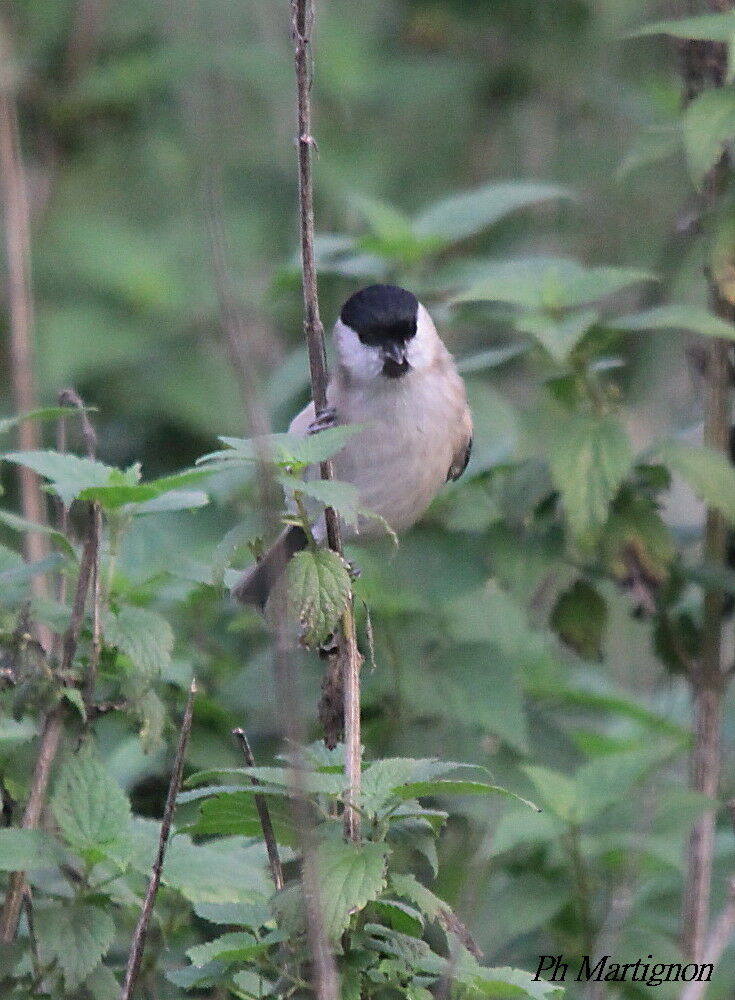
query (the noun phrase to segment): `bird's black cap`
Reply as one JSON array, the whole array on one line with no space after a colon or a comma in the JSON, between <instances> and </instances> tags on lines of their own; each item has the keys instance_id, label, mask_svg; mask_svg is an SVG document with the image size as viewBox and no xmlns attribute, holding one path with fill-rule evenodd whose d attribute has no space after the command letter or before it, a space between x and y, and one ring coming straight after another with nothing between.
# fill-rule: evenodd
<instances>
[{"instance_id":1,"label":"bird's black cap","mask_svg":"<svg viewBox=\"0 0 735 1000\"><path fill-rule=\"evenodd\" d=\"M345 302L340 315L341 321L357 333L362 343L372 346L381 346L398 342L404 343L415 335L417 326L418 301L413 294L397 286L384 284L375 284L367 287L355 293Z\"/></svg>"}]
</instances>

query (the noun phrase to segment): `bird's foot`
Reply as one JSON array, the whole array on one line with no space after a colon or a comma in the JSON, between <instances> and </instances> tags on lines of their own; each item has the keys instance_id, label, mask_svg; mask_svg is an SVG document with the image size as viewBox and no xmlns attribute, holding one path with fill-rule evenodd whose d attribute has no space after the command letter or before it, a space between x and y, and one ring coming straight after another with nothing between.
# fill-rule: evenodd
<instances>
[{"instance_id":1,"label":"bird's foot","mask_svg":"<svg viewBox=\"0 0 735 1000\"><path fill-rule=\"evenodd\" d=\"M337 415L336 408L332 407L328 407L318 413L314 421L307 427L307 434L311 436L327 429L334 427L337 422Z\"/></svg>"},{"instance_id":2,"label":"bird's foot","mask_svg":"<svg viewBox=\"0 0 735 1000\"><path fill-rule=\"evenodd\" d=\"M353 581L359 579L362 574L362 571L359 565L355 562L351 560L346 560L347 568L350 578Z\"/></svg>"}]
</instances>

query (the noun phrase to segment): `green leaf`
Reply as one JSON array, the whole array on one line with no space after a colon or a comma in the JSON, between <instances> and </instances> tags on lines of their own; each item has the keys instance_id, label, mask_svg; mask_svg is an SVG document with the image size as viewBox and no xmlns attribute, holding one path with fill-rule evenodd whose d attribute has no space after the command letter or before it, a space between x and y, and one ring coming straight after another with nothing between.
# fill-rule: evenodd
<instances>
[{"instance_id":1,"label":"green leaf","mask_svg":"<svg viewBox=\"0 0 735 1000\"><path fill-rule=\"evenodd\" d=\"M549 809L554 815L568 822L577 822L577 793L574 781L568 776L545 767L528 765L522 768L532 781L545 807Z\"/></svg>"},{"instance_id":2,"label":"green leaf","mask_svg":"<svg viewBox=\"0 0 735 1000\"><path fill-rule=\"evenodd\" d=\"M197 509L207 505L210 501L209 495L199 490L171 490L171 491L135 504L131 512L137 516L155 513L174 512L184 510Z\"/></svg>"},{"instance_id":3,"label":"green leaf","mask_svg":"<svg viewBox=\"0 0 735 1000\"><path fill-rule=\"evenodd\" d=\"M654 164L666 159L678 150L681 144L681 131L680 126L678 122L669 125L649 128L643 131L635 138L633 146L626 155L618 168L618 177L623 178L636 169Z\"/></svg>"},{"instance_id":4,"label":"green leaf","mask_svg":"<svg viewBox=\"0 0 735 1000\"><path fill-rule=\"evenodd\" d=\"M103 617L103 633L106 643L111 646L115 646L128 657L144 677L151 680L158 676L170 663L174 642L173 632L169 624L158 614L150 610L126 605L116 614L110 610Z\"/></svg>"},{"instance_id":5,"label":"green leaf","mask_svg":"<svg viewBox=\"0 0 735 1000\"><path fill-rule=\"evenodd\" d=\"M194 469L164 477L144 483L138 481L140 473L137 465L123 472L116 469L108 484L104 486L89 487L80 492L79 498L83 500L97 500L105 509L114 510L127 505L150 503L168 493L206 478L212 473L212 469ZM202 506L197 500L204 495L196 491L190 491L198 497L194 506ZM182 509L174 505L173 509ZM165 505L158 509L166 509Z\"/></svg>"},{"instance_id":6,"label":"green leaf","mask_svg":"<svg viewBox=\"0 0 735 1000\"><path fill-rule=\"evenodd\" d=\"M700 189L706 175L718 162L723 152L724 147L735 135L735 89L728 87L721 87L707 90L694 99L685 110L683 120L684 143L690 175L695 186Z\"/></svg>"},{"instance_id":7,"label":"green leaf","mask_svg":"<svg viewBox=\"0 0 735 1000\"><path fill-rule=\"evenodd\" d=\"M403 874L391 873L389 877L389 883L391 890L404 899L412 903L430 920L435 920L443 909L447 909L447 904L421 883L411 874Z\"/></svg>"},{"instance_id":8,"label":"green leaf","mask_svg":"<svg viewBox=\"0 0 735 1000\"><path fill-rule=\"evenodd\" d=\"M45 965L55 961L63 972L65 989L69 992L76 990L96 967L111 945L115 936L115 928L111 916L100 907L91 905L76 905L72 906L53 906L35 910L35 927L41 963Z\"/></svg>"},{"instance_id":9,"label":"green leaf","mask_svg":"<svg viewBox=\"0 0 735 1000\"><path fill-rule=\"evenodd\" d=\"M735 341L735 325L712 314L704 308L682 304L671 304L657 307L637 313L614 318L606 321L606 326L615 329L634 331L680 329L689 330L704 336L718 337Z\"/></svg>"},{"instance_id":10,"label":"green leaf","mask_svg":"<svg viewBox=\"0 0 735 1000\"><path fill-rule=\"evenodd\" d=\"M249 463L264 460L276 465L301 467L317 463L332 457L343 448L350 437L364 428L359 425L346 425L326 429L316 434L305 436L294 434L275 434L249 439L226 437L218 438L227 446L227 450L219 451L204 456L197 460L197 464L213 462L220 463Z\"/></svg>"},{"instance_id":11,"label":"green leaf","mask_svg":"<svg viewBox=\"0 0 735 1000\"><path fill-rule=\"evenodd\" d=\"M640 37L661 34L665 34L684 39L721 41L727 43L735 37L735 12L727 11L722 13L716 13L671 20L663 20L644 25L630 33L627 37Z\"/></svg>"},{"instance_id":12,"label":"green leaf","mask_svg":"<svg viewBox=\"0 0 735 1000\"><path fill-rule=\"evenodd\" d=\"M550 625L564 642L584 658L599 659L601 655L601 646L607 623L608 615L607 604L594 587L584 580L576 580L571 587L560 594L550 616Z\"/></svg>"},{"instance_id":13,"label":"green leaf","mask_svg":"<svg viewBox=\"0 0 735 1000\"><path fill-rule=\"evenodd\" d=\"M222 935L214 940L206 943L189 948L186 953L193 965L200 967L215 959L227 962L245 962L262 952L266 951L274 944L286 940L287 935L281 932L271 932L263 939L259 941L251 934L247 932L231 932Z\"/></svg>"},{"instance_id":14,"label":"green leaf","mask_svg":"<svg viewBox=\"0 0 735 1000\"><path fill-rule=\"evenodd\" d=\"M67 508L86 489L109 486L113 477L121 477L130 479L131 473L123 474L117 469L97 461L67 453L63 454L53 451L10 452L4 456L5 460L30 468L39 475L50 481L53 490Z\"/></svg>"},{"instance_id":15,"label":"green leaf","mask_svg":"<svg viewBox=\"0 0 735 1000\"><path fill-rule=\"evenodd\" d=\"M524 344L511 344L507 346L489 349L457 360L457 369L462 374L471 374L478 371L482 371L502 365L528 352L528 346Z\"/></svg>"},{"instance_id":16,"label":"green leaf","mask_svg":"<svg viewBox=\"0 0 735 1000\"><path fill-rule=\"evenodd\" d=\"M697 448L674 442L667 442L658 449L658 454L665 463L669 465L685 479L695 492L707 504L718 509L731 523L735 524L735 470L724 456L710 449L703 447Z\"/></svg>"},{"instance_id":17,"label":"green leaf","mask_svg":"<svg viewBox=\"0 0 735 1000\"><path fill-rule=\"evenodd\" d=\"M582 539L599 530L607 519L609 504L632 465L633 457L628 437L621 425L611 417L594 417L574 413L556 427L550 453L550 467L554 484L559 491L573 533Z\"/></svg>"},{"instance_id":18,"label":"green leaf","mask_svg":"<svg viewBox=\"0 0 735 1000\"><path fill-rule=\"evenodd\" d=\"M330 942L336 943L348 925L352 914L363 909L369 901L376 899L385 886L385 873L386 859L389 849L386 844L369 842L354 844L335 840L321 843L317 851L317 862L320 875L320 895L324 932Z\"/></svg>"},{"instance_id":19,"label":"green leaf","mask_svg":"<svg viewBox=\"0 0 735 1000\"><path fill-rule=\"evenodd\" d=\"M453 243L480 232L514 211L546 201L573 198L571 191L557 185L539 182L514 181L493 184L453 195L427 208L414 219L413 230L419 237L435 239L443 244Z\"/></svg>"},{"instance_id":20,"label":"green leaf","mask_svg":"<svg viewBox=\"0 0 735 1000\"><path fill-rule=\"evenodd\" d=\"M634 284L656 280L651 273L634 269L610 267L586 268L569 258L532 257L522 259L488 262L476 276L475 284L453 298L454 303L477 301L503 302L523 307L537 312L573 308L604 298Z\"/></svg>"},{"instance_id":21,"label":"green leaf","mask_svg":"<svg viewBox=\"0 0 735 1000\"><path fill-rule=\"evenodd\" d=\"M170 842L162 875L162 883L177 890L192 903L262 902L272 893L272 885L267 874L267 864L264 846L260 843L253 843L241 837L222 837L205 844L194 844L186 834L178 834ZM155 855L160 827L158 822L134 818L132 830L130 864L137 871L148 876Z\"/></svg>"},{"instance_id":22,"label":"green leaf","mask_svg":"<svg viewBox=\"0 0 735 1000\"><path fill-rule=\"evenodd\" d=\"M435 781L412 782L396 788L396 794L403 799L409 799L421 796L442 796L448 794L473 795L496 795L509 798L524 804L534 811L540 811L539 807L532 802L500 786L486 784L481 782L453 780L439 780Z\"/></svg>"},{"instance_id":23,"label":"green leaf","mask_svg":"<svg viewBox=\"0 0 735 1000\"><path fill-rule=\"evenodd\" d=\"M420 912L400 901L385 899L381 899L371 903L371 908L375 910L384 924L402 933L417 937L422 937L424 922Z\"/></svg>"},{"instance_id":24,"label":"green leaf","mask_svg":"<svg viewBox=\"0 0 735 1000\"><path fill-rule=\"evenodd\" d=\"M4 418L0 418L0 433L6 433L26 420L33 420L42 421L58 419L64 417L71 417L78 416L81 411L75 407L48 407L34 410L16 416ZM96 407L84 407L84 412L96 412Z\"/></svg>"},{"instance_id":25,"label":"green leaf","mask_svg":"<svg viewBox=\"0 0 735 1000\"><path fill-rule=\"evenodd\" d=\"M591 327L599 321L599 313L595 310L586 310L581 312L573 313L561 319L555 319L544 313L525 313L516 319L515 324L517 329L530 335L538 342L557 363L562 364Z\"/></svg>"},{"instance_id":26,"label":"green leaf","mask_svg":"<svg viewBox=\"0 0 735 1000\"><path fill-rule=\"evenodd\" d=\"M20 533L35 533L42 534L48 537L67 555L72 559L76 559L75 549L63 533L46 524L37 524L6 510L0 510L0 522L13 531Z\"/></svg>"},{"instance_id":27,"label":"green leaf","mask_svg":"<svg viewBox=\"0 0 735 1000\"><path fill-rule=\"evenodd\" d=\"M119 857L121 848L128 842L130 835L130 806L126 795L99 761L90 755L72 757L66 762L59 776L51 805L52 811L62 836L71 848L87 860L94 862L110 856Z\"/></svg>"},{"instance_id":28,"label":"green leaf","mask_svg":"<svg viewBox=\"0 0 735 1000\"><path fill-rule=\"evenodd\" d=\"M514 997L525 998L529 1000L549 1000L563 997L564 989L556 984L537 979L529 972L508 967L501 968L480 968L476 976L462 977L461 981L474 988L480 996L509 1000Z\"/></svg>"},{"instance_id":29,"label":"green leaf","mask_svg":"<svg viewBox=\"0 0 735 1000\"><path fill-rule=\"evenodd\" d=\"M64 851L60 844L45 831L10 828L0 829L0 871L26 871L40 868L55 867L64 857Z\"/></svg>"},{"instance_id":30,"label":"green leaf","mask_svg":"<svg viewBox=\"0 0 735 1000\"><path fill-rule=\"evenodd\" d=\"M345 562L338 554L328 549L313 550L308 549L294 555L289 562L285 573L289 605L293 616L301 625L303 642L308 648L316 647L332 633L348 603L351 591L351 582Z\"/></svg>"},{"instance_id":31,"label":"green leaf","mask_svg":"<svg viewBox=\"0 0 735 1000\"><path fill-rule=\"evenodd\" d=\"M86 979L84 983L84 987L93 1000L118 1000L120 992L120 986L113 972L103 964L99 964Z\"/></svg>"},{"instance_id":32,"label":"green leaf","mask_svg":"<svg viewBox=\"0 0 735 1000\"><path fill-rule=\"evenodd\" d=\"M21 583L26 581L37 575L42 574L56 570L64 561L63 557L57 553L49 556L36 562L30 563L23 563L16 568L4 570L0 573L0 583Z\"/></svg>"},{"instance_id":33,"label":"green leaf","mask_svg":"<svg viewBox=\"0 0 735 1000\"><path fill-rule=\"evenodd\" d=\"M254 903L199 903L194 905L194 911L199 917L212 923L247 927L256 930L271 922L272 918L267 905Z\"/></svg>"},{"instance_id":34,"label":"green leaf","mask_svg":"<svg viewBox=\"0 0 735 1000\"><path fill-rule=\"evenodd\" d=\"M281 475L277 479L290 495L297 491L317 500L325 507L331 507L338 512L348 525L357 525L360 511L360 497L357 489L354 484L335 480L328 481L320 479L305 480L295 476Z\"/></svg>"},{"instance_id":35,"label":"green leaf","mask_svg":"<svg viewBox=\"0 0 735 1000\"><path fill-rule=\"evenodd\" d=\"M29 742L38 735L39 728L37 723L31 716L16 720L3 714L0 718L0 752L6 752L13 749L22 744Z\"/></svg>"}]
</instances>

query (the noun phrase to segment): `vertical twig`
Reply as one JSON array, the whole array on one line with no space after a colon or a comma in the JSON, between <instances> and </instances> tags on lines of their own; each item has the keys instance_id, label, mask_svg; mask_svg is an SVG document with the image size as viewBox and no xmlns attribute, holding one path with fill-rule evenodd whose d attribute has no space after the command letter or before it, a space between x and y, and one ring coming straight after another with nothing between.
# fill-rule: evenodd
<instances>
[{"instance_id":1,"label":"vertical twig","mask_svg":"<svg viewBox=\"0 0 735 1000\"><path fill-rule=\"evenodd\" d=\"M89 587L99 555L100 525L100 512L97 504L91 504L87 532L85 537L70 618L62 641L60 671L65 674L70 670L76 653ZM35 829L39 823L51 772L63 729L64 705L59 702L45 717L33 775L22 823L22 829ZM12 872L0 919L0 941L11 941L15 937L25 886L25 872ZM61 404L80 407L83 434L89 456L93 458L96 445L96 436L83 408L83 402L73 390L67 390L59 396Z\"/></svg>"},{"instance_id":2,"label":"vertical twig","mask_svg":"<svg viewBox=\"0 0 735 1000\"><path fill-rule=\"evenodd\" d=\"M225 256L225 239L214 188L210 183L206 192L206 211L215 283L223 328L230 357L241 391L250 431L257 436L267 434L269 429L268 414L258 388L252 349L241 310L228 280ZM336 967L324 933L316 855L311 819L304 805L303 768L294 765L291 770L291 784L296 793L290 804L302 854L302 884L307 917L307 933L312 962L312 976L318 1000L338 1000L339 993ZM299 755L303 737L298 677L286 628L285 607L277 607L273 614L275 639L273 668L283 736ZM279 497L266 445L258 450L257 477L259 500L267 534L274 534L279 524L277 514Z\"/></svg>"},{"instance_id":3,"label":"vertical twig","mask_svg":"<svg viewBox=\"0 0 735 1000\"><path fill-rule=\"evenodd\" d=\"M194 696L196 692L196 683L194 678L191 683L182 723L162 820L156 854L152 867L144 900L132 939L124 981L120 995L120 1000L130 1000L134 990L143 954L148 926L161 878L169 836L174 814L177 795L180 787L183 771L185 753L192 725Z\"/></svg>"},{"instance_id":4,"label":"vertical twig","mask_svg":"<svg viewBox=\"0 0 735 1000\"><path fill-rule=\"evenodd\" d=\"M5 34L0 51L0 187L4 209L4 224L6 249L10 339L9 346L10 380L15 413L24 413L35 408L35 394L33 379L33 352L32 335L33 313L30 286L30 226L26 184L21 156L15 107L12 95L13 73ZM36 523L45 522L45 513L37 475L22 465L18 470L21 507L24 517ZM38 425L33 421L22 421L17 428L17 445L20 450L36 450L39 442ZM24 537L24 556L30 562L39 561L46 553L46 544L43 534L26 533ZM33 593L45 595L45 579L41 573L33 577Z\"/></svg>"},{"instance_id":5,"label":"vertical twig","mask_svg":"<svg viewBox=\"0 0 735 1000\"><path fill-rule=\"evenodd\" d=\"M705 589L703 604L702 642L699 658L689 667L689 679L692 691L694 740L690 769L690 787L710 798L716 798L721 766L720 728L726 677L722 662L722 628L723 592L718 586ZM687 846L685 883L682 902L681 933L683 952L695 962L701 961L708 927L715 826L715 813L711 810L702 814L693 825ZM731 345L726 341L714 338L705 347L704 445L724 455L728 456L731 416ZM683 48L684 103L691 101L708 85L720 88L726 80L727 50L720 42L686 41ZM720 511L710 508L706 512L704 536L704 558L710 565L721 566L726 562L727 542L727 525ZM715 209L731 169L729 155L724 154L705 180L705 196L709 209ZM716 314L730 322L735 318L733 307L721 296L715 277L709 272L708 277L711 304ZM709 9L719 12L733 8L730 0L709 0Z\"/></svg>"},{"instance_id":6,"label":"vertical twig","mask_svg":"<svg viewBox=\"0 0 735 1000\"><path fill-rule=\"evenodd\" d=\"M311 131L311 107L310 102L311 68L310 42L314 19L313 0L291 0L293 45L297 93L297 137L300 245L303 282L304 328L309 358L312 394L317 415L327 407L327 374L323 327L319 311L314 250L314 219L311 153L314 141ZM351 606L346 609L341 622L340 660L342 665L345 725L345 772L347 783L344 821L345 837L356 842L360 836L360 814L353 806L359 794L361 765L360 704L359 672L360 658L357 646ZM338 517L333 509L327 508L325 515L329 547L341 555L342 549ZM329 461L321 464L322 479L333 479L333 463Z\"/></svg>"},{"instance_id":7,"label":"vertical twig","mask_svg":"<svg viewBox=\"0 0 735 1000\"><path fill-rule=\"evenodd\" d=\"M254 793L254 799L260 822L269 861L271 873L276 890L281 891L284 886L284 880L276 838L274 832L265 795ZM242 728L236 728L231 732L241 750L246 766L255 767L255 760L247 736ZM261 783L255 778L251 778L252 784L257 787Z\"/></svg>"}]
</instances>

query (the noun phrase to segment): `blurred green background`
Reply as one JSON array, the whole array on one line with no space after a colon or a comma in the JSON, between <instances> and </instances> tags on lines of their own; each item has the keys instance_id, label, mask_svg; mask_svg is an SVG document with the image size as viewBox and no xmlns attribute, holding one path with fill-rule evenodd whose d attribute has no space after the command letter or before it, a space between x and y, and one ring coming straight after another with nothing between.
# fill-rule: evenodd
<instances>
[{"instance_id":1,"label":"blurred green background","mask_svg":"<svg viewBox=\"0 0 735 1000\"><path fill-rule=\"evenodd\" d=\"M37 395L47 405L69 384L95 407L101 460L123 466L141 460L145 477L187 467L222 435L247 434L243 402L221 325L210 241L212 222L224 232L226 280L248 330L248 356L277 430L308 397L297 262L293 76L286 0L14 0L0 3L5 61L12 67L30 195ZM653 655L650 622L632 616L630 599L609 579L600 579L608 630L564 649L547 626L554 599L576 578L558 530L534 527L536 505L550 492L544 457L550 413L538 390L549 374L533 353L499 366L479 361L466 367L476 421L476 453L467 479L448 491L393 557L388 544L358 553L375 635L375 665L364 668L365 752L436 756L487 763L501 783L534 797L546 779L522 769L539 763L565 778L593 760L600 770L580 776L582 799L607 786L610 801L575 825L573 848L552 824L539 831L500 807L466 804L445 835L442 891L456 902L491 964L536 967L539 954L584 951L590 930L579 926L581 892L596 934L609 929L624 906L617 949L674 954L684 834L699 804L684 792L687 691ZM429 305L451 350L461 359L524 340L510 326L507 309L451 306L450 300L480 262L547 254L657 273L661 284L634 282L618 291L616 308L631 312L665 295L705 304L701 249L685 230L690 186L681 152L648 165L650 150L669 144L682 93L675 48L661 39L625 40L625 33L646 19L678 13L669 4L611 0L368 0L360 4L318 2L313 86L316 202L322 315L328 328L347 294L373 279L400 279ZM168 680L173 701L193 670L203 687L189 759L194 767L236 762L228 730L243 724L265 763L278 745L267 641L256 615L236 612L220 589L202 585L214 560L225 562L233 545L217 546L243 518L250 533L258 531L247 481L221 477L206 508L136 521L120 559L121 586L145 595L172 621L178 641ZM637 447L698 420L699 393L679 334L618 343L624 423ZM558 185L445 246L415 246L405 220L456 193L508 180ZM157 814L168 764L165 750L145 748L120 720L105 719L99 727L109 766L130 791L137 810ZM321 665L304 655L305 712L314 716ZM672 514L682 531L700 515L686 496ZM611 752L637 752L647 763L620 774ZM581 885L574 861L580 850L589 862L589 883ZM0 409L11 412L4 356ZM725 731L731 792L732 712ZM721 863L729 857L724 830Z\"/></svg>"}]
</instances>

